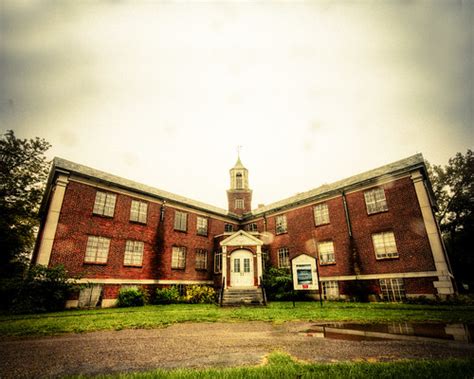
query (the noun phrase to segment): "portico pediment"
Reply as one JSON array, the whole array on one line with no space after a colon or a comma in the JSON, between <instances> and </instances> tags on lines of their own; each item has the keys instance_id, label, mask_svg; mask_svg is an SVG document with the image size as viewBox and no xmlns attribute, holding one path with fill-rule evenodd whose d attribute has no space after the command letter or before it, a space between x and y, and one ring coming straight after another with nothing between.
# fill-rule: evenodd
<instances>
[{"instance_id":1,"label":"portico pediment","mask_svg":"<svg viewBox=\"0 0 474 379\"><path fill-rule=\"evenodd\" d=\"M222 246L260 246L264 243L259 239L248 233L242 230L240 230L231 235L219 243Z\"/></svg>"}]
</instances>

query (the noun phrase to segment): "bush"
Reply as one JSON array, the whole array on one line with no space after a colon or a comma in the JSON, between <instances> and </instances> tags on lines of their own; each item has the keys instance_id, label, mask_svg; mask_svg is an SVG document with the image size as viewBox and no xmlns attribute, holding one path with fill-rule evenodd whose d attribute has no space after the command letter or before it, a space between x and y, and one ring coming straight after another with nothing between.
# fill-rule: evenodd
<instances>
[{"instance_id":1,"label":"bush","mask_svg":"<svg viewBox=\"0 0 474 379\"><path fill-rule=\"evenodd\" d=\"M186 294L184 300L189 303L206 303L208 304L215 303L217 298L216 293L214 289L207 286L194 285L186 287Z\"/></svg>"},{"instance_id":2,"label":"bush","mask_svg":"<svg viewBox=\"0 0 474 379\"><path fill-rule=\"evenodd\" d=\"M147 302L147 295L146 291L142 288L124 288L119 291L118 301L117 306L121 307L144 306Z\"/></svg>"},{"instance_id":3,"label":"bush","mask_svg":"<svg viewBox=\"0 0 474 379\"><path fill-rule=\"evenodd\" d=\"M48 312L62 310L70 293L76 288L75 281L69 277L68 273L62 265L50 268L39 265L34 265L27 270L24 275L2 281L1 286L2 299L3 307L13 313L31 313Z\"/></svg>"},{"instance_id":4,"label":"bush","mask_svg":"<svg viewBox=\"0 0 474 379\"><path fill-rule=\"evenodd\" d=\"M292 279L289 269L285 268L276 268L271 266L266 269L265 274L263 278L263 282L268 300L292 300L295 294L294 293Z\"/></svg>"},{"instance_id":5,"label":"bush","mask_svg":"<svg viewBox=\"0 0 474 379\"><path fill-rule=\"evenodd\" d=\"M173 287L165 288L157 288L155 292L155 296L154 301L155 304L169 304L176 303L180 302L180 296L178 288L175 286L171 286Z\"/></svg>"}]
</instances>

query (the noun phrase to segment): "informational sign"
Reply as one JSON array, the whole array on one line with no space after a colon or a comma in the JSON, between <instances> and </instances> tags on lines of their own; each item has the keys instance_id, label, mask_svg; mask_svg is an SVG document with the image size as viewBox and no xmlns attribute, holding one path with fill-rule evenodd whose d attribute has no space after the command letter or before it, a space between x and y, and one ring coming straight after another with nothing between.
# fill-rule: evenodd
<instances>
[{"instance_id":1,"label":"informational sign","mask_svg":"<svg viewBox=\"0 0 474 379\"><path fill-rule=\"evenodd\" d=\"M294 290L318 290L318 283L316 263L316 259L313 257L306 254L302 254L292 259L293 284Z\"/></svg>"}]
</instances>

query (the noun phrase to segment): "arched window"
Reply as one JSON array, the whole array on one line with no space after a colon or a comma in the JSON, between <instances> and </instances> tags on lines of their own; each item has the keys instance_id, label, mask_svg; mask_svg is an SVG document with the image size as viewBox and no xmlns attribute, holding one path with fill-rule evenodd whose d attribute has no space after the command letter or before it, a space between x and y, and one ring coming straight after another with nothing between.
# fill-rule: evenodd
<instances>
[{"instance_id":1,"label":"arched window","mask_svg":"<svg viewBox=\"0 0 474 379\"><path fill-rule=\"evenodd\" d=\"M238 189L242 189L243 187L243 180L242 175L241 173L237 173L236 176L236 188Z\"/></svg>"}]
</instances>

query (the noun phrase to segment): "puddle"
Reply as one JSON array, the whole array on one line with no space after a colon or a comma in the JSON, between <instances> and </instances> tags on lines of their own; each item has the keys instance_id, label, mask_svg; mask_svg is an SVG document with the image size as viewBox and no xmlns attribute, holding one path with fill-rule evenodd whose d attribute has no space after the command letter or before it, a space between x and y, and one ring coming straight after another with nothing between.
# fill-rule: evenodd
<instances>
[{"instance_id":1,"label":"puddle","mask_svg":"<svg viewBox=\"0 0 474 379\"><path fill-rule=\"evenodd\" d=\"M341 323L328 323L324 324L314 324L308 329L299 332L309 337L349 340L358 341L404 340L428 341L439 342L473 343L474 333L474 324L456 324L434 323L395 323L373 324Z\"/></svg>"}]
</instances>

